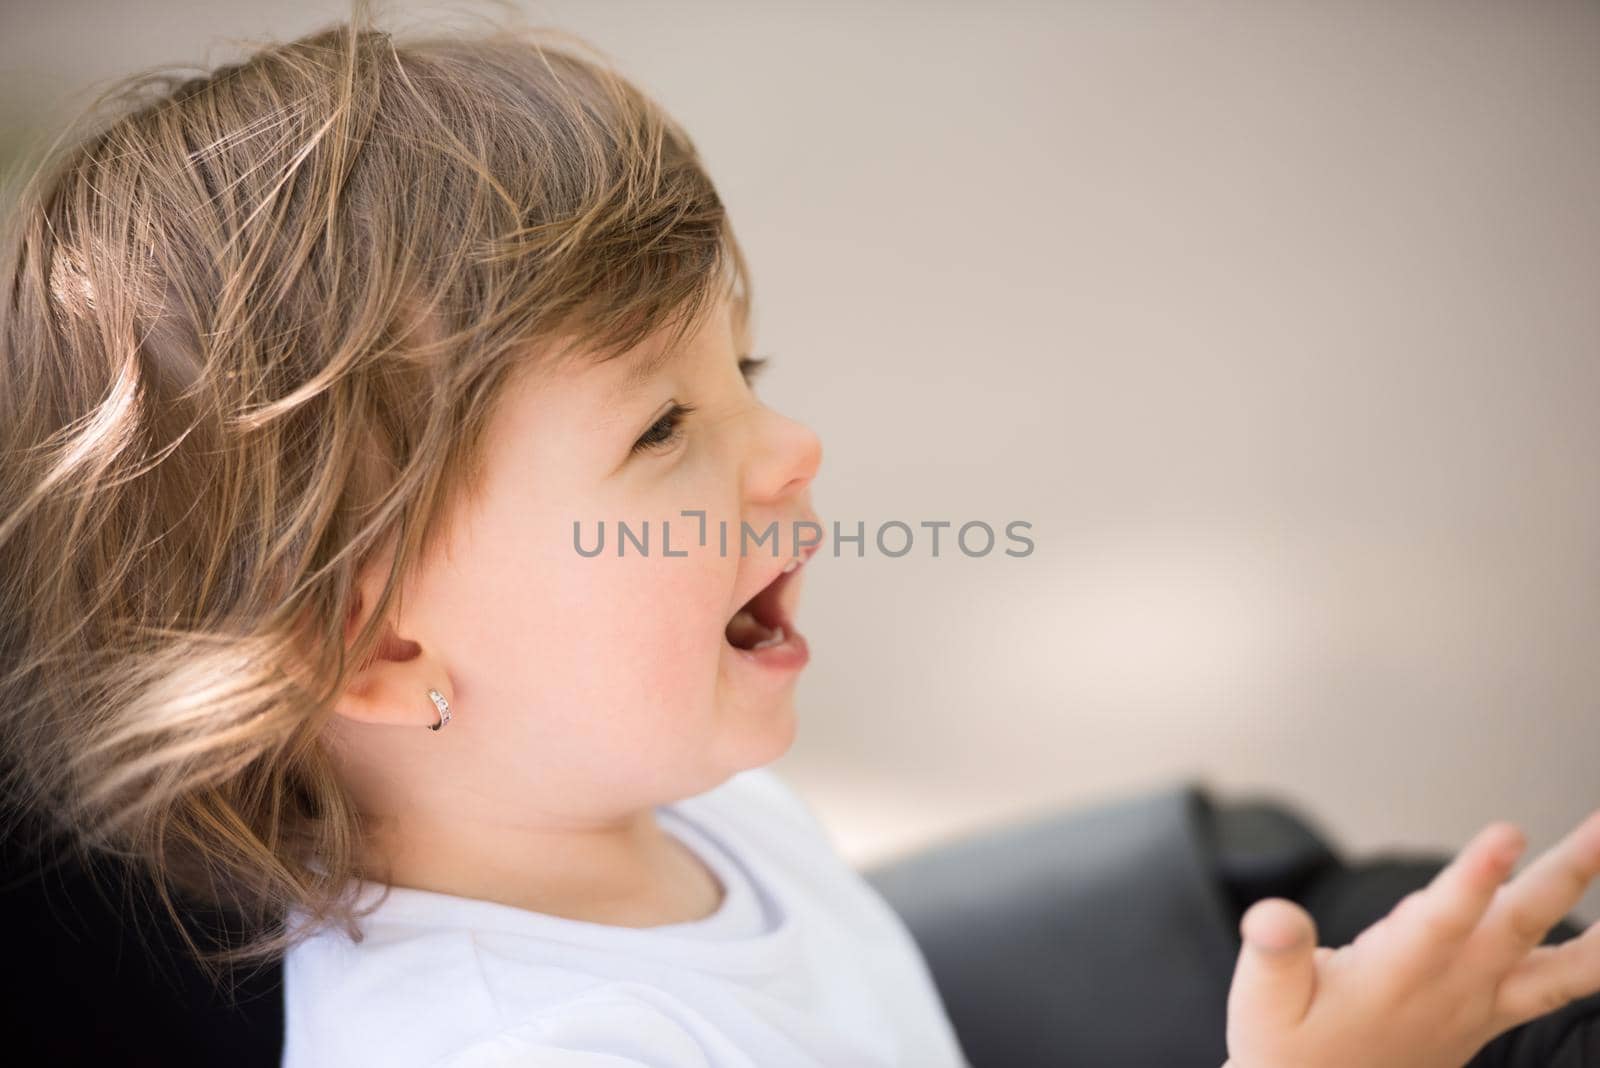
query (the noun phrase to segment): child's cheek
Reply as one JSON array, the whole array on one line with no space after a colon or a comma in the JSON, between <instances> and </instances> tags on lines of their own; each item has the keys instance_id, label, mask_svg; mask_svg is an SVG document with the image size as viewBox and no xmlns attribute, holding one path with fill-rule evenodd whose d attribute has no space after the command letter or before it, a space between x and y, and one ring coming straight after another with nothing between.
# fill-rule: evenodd
<instances>
[{"instance_id":1,"label":"child's cheek","mask_svg":"<svg viewBox=\"0 0 1600 1068\"><path fill-rule=\"evenodd\" d=\"M683 557L661 555L653 543L650 557L634 554L630 545L628 556L581 560L576 567L586 606L580 616L565 615L558 625L590 632L595 640L588 644L605 658L607 672L652 694L657 703L673 694L705 690L714 681L715 657L720 654L724 627L730 614L735 560L721 558L713 551L693 550Z\"/></svg>"},{"instance_id":2,"label":"child's cheek","mask_svg":"<svg viewBox=\"0 0 1600 1068\"><path fill-rule=\"evenodd\" d=\"M693 550L685 557L659 557L649 560L650 567L641 569L628 589L641 614L628 622L637 649L640 681L655 688L659 699L668 692L690 699L702 698L715 681L716 657L720 654L733 586L731 562L704 550Z\"/></svg>"}]
</instances>

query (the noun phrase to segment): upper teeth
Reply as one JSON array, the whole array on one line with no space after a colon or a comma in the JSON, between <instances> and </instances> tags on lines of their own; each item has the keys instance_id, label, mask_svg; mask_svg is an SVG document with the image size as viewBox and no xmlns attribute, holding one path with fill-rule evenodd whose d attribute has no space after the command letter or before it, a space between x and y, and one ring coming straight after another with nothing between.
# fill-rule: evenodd
<instances>
[{"instance_id":1,"label":"upper teeth","mask_svg":"<svg viewBox=\"0 0 1600 1068\"><path fill-rule=\"evenodd\" d=\"M799 567L802 561L798 558L793 558L783 569L783 573L787 574Z\"/></svg>"}]
</instances>

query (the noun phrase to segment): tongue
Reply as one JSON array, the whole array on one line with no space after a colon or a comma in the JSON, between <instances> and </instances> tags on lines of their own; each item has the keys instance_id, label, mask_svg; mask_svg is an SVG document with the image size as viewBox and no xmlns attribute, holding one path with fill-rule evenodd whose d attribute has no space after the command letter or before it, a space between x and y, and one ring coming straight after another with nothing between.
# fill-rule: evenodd
<instances>
[{"instance_id":1,"label":"tongue","mask_svg":"<svg viewBox=\"0 0 1600 1068\"><path fill-rule=\"evenodd\" d=\"M726 627L726 637L730 644L739 649L750 650L776 644L784 639L783 627L769 628L758 621L750 609L741 609Z\"/></svg>"}]
</instances>

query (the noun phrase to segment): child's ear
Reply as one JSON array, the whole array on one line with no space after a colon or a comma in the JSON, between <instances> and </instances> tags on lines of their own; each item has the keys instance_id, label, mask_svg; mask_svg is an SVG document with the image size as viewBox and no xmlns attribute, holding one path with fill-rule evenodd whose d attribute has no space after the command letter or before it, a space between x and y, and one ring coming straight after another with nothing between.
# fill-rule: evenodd
<instances>
[{"instance_id":1,"label":"child's ear","mask_svg":"<svg viewBox=\"0 0 1600 1068\"><path fill-rule=\"evenodd\" d=\"M437 690L448 705L453 703L453 691L443 665L416 642L398 636L386 621L384 635L375 654L367 664L353 673L345 690L336 700L333 711L348 720L377 725L432 727L440 722L440 711L428 693Z\"/></svg>"},{"instance_id":2,"label":"child's ear","mask_svg":"<svg viewBox=\"0 0 1600 1068\"><path fill-rule=\"evenodd\" d=\"M431 649L397 631L393 615L395 604L391 599L391 615L383 621L381 637L369 660L352 672L345 690L335 702L334 711L347 720L376 725L432 727L440 722L440 711L427 691L436 689L449 705L455 697L447 669ZM347 643L360 631L387 575L382 566L369 569L363 576L344 629Z\"/></svg>"}]
</instances>

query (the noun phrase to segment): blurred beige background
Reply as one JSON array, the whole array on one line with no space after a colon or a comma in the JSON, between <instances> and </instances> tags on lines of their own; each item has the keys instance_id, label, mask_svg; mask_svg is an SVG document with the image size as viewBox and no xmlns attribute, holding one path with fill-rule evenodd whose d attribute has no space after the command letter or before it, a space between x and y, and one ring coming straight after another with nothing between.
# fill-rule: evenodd
<instances>
[{"instance_id":1,"label":"blurred beige background","mask_svg":"<svg viewBox=\"0 0 1600 1068\"><path fill-rule=\"evenodd\" d=\"M822 557L810 569L802 622L815 656L801 685L802 733L780 765L857 864L1046 808L1111 799L1192 776L1226 796L1265 792L1299 803L1347 850L1454 849L1490 818L1517 819L1541 850L1600 802L1600 3L592 3L516 5L588 37L667 104L701 145L754 262L768 401L816 427L828 450L815 500L827 520L1032 522L1032 557ZM73 90L148 63L229 59L222 35L296 35L340 15L340 3L4 1L0 44L0 130L8 136L48 121ZM483 5L390 6L469 20Z\"/></svg>"}]
</instances>

